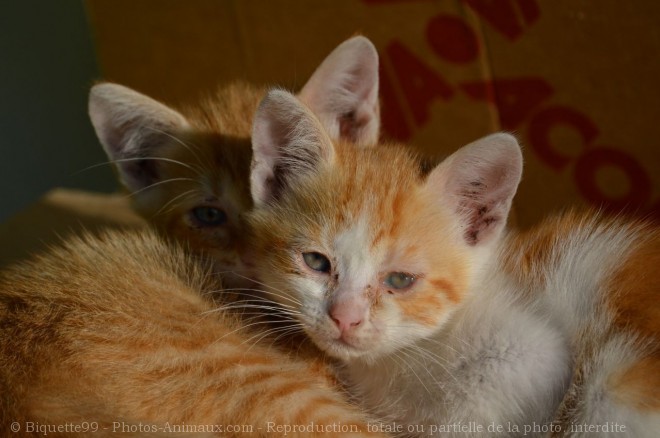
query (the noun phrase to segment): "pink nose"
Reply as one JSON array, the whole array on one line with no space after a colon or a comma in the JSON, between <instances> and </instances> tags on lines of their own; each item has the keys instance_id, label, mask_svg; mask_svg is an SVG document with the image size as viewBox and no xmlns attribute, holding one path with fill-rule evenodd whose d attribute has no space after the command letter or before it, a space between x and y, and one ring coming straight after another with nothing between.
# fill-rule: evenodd
<instances>
[{"instance_id":1,"label":"pink nose","mask_svg":"<svg viewBox=\"0 0 660 438\"><path fill-rule=\"evenodd\" d=\"M329 311L329 316L335 323L342 333L346 332L360 325L363 320L364 310L358 306L353 306L347 305L348 303L334 304Z\"/></svg>"}]
</instances>

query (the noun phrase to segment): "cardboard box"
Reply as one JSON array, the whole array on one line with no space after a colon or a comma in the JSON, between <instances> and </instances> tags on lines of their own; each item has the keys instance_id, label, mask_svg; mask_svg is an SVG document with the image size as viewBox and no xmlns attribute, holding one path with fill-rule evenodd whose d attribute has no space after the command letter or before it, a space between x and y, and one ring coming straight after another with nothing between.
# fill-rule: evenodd
<instances>
[{"instance_id":1,"label":"cardboard box","mask_svg":"<svg viewBox=\"0 0 660 438\"><path fill-rule=\"evenodd\" d=\"M86 0L94 31L99 61L105 78L122 83L172 104L191 103L220 83L241 78L255 83L278 84L297 90L327 53L357 31L371 38L381 52L384 135L410 143L426 153L443 155L491 131L506 130L517 134L525 147L526 169L516 202L519 225L529 226L553 211L581 203L660 217L660 156L655 123L660 111L660 32L660 2L500 0L427 1L383 0L272 0L214 0L178 1Z\"/></svg>"},{"instance_id":2,"label":"cardboard box","mask_svg":"<svg viewBox=\"0 0 660 438\"><path fill-rule=\"evenodd\" d=\"M146 222L131 210L129 199L125 194L110 194L92 193L85 191L59 188L46 193L41 199L0 225L0 268L40 252L52 245L56 245L71 236L80 236L83 232L99 233L112 228L130 228L147 227Z\"/></svg>"}]
</instances>

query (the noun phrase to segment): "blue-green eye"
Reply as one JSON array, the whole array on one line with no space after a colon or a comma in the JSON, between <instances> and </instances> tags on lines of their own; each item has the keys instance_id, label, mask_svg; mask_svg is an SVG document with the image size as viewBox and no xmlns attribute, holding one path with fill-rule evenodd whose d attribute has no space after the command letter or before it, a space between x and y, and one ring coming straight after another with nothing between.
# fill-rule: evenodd
<instances>
[{"instance_id":1,"label":"blue-green eye","mask_svg":"<svg viewBox=\"0 0 660 438\"><path fill-rule=\"evenodd\" d=\"M327 257L317 252L309 252L307 253L303 253L303 258L308 267L316 271L327 273L330 273L331 263Z\"/></svg>"},{"instance_id":2,"label":"blue-green eye","mask_svg":"<svg viewBox=\"0 0 660 438\"><path fill-rule=\"evenodd\" d=\"M415 282L415 277L409 274L401 272L394 272L387 274L384 281L387 286L397 290L405 289L411 286Z\"/></svg>"},{"instance_id":3,"label":"blue-green eye","mask_svg":"<svg viewBox=\"0 0 660 438\"><path fill-rule=\"evenodd\" d=\"M226 213L222 210L217 208L204 206L202 207L197 207L192 210L192 213L195 219L203 226L216 226L223 225L227 221L227 217Z\"/></svg>"}]
</instances>

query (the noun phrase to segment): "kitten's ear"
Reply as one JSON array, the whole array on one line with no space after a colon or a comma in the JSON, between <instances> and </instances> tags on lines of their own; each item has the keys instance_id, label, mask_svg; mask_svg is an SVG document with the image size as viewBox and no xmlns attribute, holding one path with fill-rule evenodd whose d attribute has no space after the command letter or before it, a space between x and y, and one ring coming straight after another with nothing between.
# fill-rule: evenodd
<instances>
[{"instance_id":1,"label":"kitten's ear","mask_svg":"<svg viewBox=\"0 0 660 438\"><path fill-rule=\"evenodd\" d=\"M285 91L276 89L269 92L260 104L255 114L252 134L253 156L251 176L251 191L255 205L262 205L279 197L283 191L298 179L316 172L323 163L331 163L334 157L334 147L319 121L312 112L293 95Z\"/></svg>"},{"instance_id":2,"label":"kitten's ear","mask_svg":"<svg viewBox=\"0 0 660 438\"><path fill-rule=\"evenodd\" d=\"M364 36L356 36L340 44L319 66L299 94L300 99L319 117L330 137L335 140L342 138L361 145L369 145L377 143L380 125L378 65L379 61L378 54L373 44Z\"/></svg>"},{"instance_id":3,"label":"kitten's ear","mask_svg":"<svg viewBox=\"0 0 660 438\"><path fill-rule=\"evenodd\" d=\"M441 202L448 203L461 222L461 227L465 241L472 246L487 244L497 239L505 226L507 217L522 174L522 156L520 147L513 136L503 133L496 133L488 136L467 145L456 152L436 167L429 176L426 184L436 195L440 192Z\"/></svg>"},{"instance_id":4,"label":"kitten's ear","mask_svg":"<svg viewBox=\"0 0 660 438\"><path fill-rule=\"evenodd\" d=\"M172 140L172 134L188 126L187 122L181 114L148 97L121 85L105 83L92 86L89 98L89 115L98 137L108 157L116 163L122 183L133 193L159 180L157 160L151 159L159 148Z\"/></svg>"}]
</instances>

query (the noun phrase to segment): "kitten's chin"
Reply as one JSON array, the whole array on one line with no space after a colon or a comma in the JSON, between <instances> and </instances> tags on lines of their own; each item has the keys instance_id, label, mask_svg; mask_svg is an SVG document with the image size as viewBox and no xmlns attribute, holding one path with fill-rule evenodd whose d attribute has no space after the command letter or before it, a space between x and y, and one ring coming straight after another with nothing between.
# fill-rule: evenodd
<instances>
[{"instance_id":1,"label":"kitten's chin","mask_svg":"<svg viewBox=\"0 0 660 438\"><path fill-rule=\"evenodd\" d=\"M372 355L373 353L370 348L362 348L350 344L341 339L319 339L317 336L311 335L312 339L319 348L332 357L339 360L346 361L361 358Z\"/></svg>"}]
</instances>

